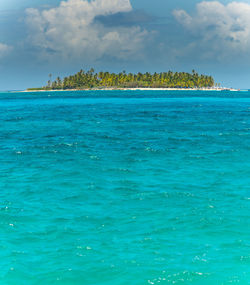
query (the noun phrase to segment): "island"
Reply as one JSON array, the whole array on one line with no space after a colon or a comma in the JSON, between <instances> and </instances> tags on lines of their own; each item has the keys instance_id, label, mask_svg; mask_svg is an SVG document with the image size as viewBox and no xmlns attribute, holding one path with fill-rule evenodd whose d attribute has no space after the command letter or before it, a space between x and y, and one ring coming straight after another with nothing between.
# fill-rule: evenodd
<instances>
[{"instance_id":1,"label":"island","mask_svg":"<svg viewBox=\"0 0 250 285\"><path fill-rule=\"evenodd\" d=\"M75 74L66 77L62 79L58 76L56 80L52 81L52 76L50 73L47 85L39 88L28 88L27 91L40 91L63 90L89 90L122 89L215 89L219 89L220 84L215 84L213 77L208 75L198 74L194 69L191 73L183 72L172 72L172 71L157 73L148 73L150 72L142 73L126 73L125 71L118 73L102 72L96 73L93 68L88 71L81 70Z\"/></svg>"}]
</instances>

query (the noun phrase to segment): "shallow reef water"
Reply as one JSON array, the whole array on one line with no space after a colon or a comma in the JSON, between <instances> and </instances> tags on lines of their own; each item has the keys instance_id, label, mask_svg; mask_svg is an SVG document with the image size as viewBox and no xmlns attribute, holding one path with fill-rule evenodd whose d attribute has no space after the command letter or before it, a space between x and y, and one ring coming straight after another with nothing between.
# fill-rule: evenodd
<instances>
[{"instance_id":1,"label":"shallow reef water","mask_svg":"<svg viewBox=\"0 0 250 285\"><path fill-rule=\"evenodd\" d=\"M0 285L74 284L107 285L180 284L212 285L223 284L250 284L250 92L150 91L81 91L73 92L0 93Z\"/></svg>"}]
</instances>

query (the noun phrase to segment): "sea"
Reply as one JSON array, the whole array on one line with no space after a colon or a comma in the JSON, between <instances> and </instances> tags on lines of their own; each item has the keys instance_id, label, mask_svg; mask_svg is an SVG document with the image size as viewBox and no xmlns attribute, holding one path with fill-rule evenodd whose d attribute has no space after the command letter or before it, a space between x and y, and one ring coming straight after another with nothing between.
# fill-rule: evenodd
<instances>
[{"instance_id":1,"label":"sea","mask_svg":"<svg viewBox=\"0 0 250 285\"><path fill-rule=\"evenodd\" d=\"M152 284L203 285L250 284L250 92L208 91L91 91L26 93L0 92L0 285L142 285Z\"/></svg>"}]
</instances>

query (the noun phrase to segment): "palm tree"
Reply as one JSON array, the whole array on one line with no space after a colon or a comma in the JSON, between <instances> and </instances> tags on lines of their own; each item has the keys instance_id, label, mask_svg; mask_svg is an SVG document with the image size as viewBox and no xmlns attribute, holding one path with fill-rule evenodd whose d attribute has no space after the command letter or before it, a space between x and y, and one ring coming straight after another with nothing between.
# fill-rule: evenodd
<instances>
[{"instance_id":1,"label":"palm tree","mask_svg":"<svg viewBox=\"0 0 250 285\"><path fill-rule=\"evenodd\" d=\"M49 77L48 86L51 87L52 78L52 74L50 72Z\"/></svg>"}]
</instances>

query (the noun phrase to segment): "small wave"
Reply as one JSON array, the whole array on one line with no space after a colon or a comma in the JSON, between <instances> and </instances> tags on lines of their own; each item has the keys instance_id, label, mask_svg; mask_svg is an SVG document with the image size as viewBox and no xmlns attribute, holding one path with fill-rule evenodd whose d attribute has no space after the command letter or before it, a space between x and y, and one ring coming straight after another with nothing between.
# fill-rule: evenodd
<instances>
[{"instance_id":1,"label":"small wave","mask_svg":"<svg viewBox=\"0 0 250 285\"><path fill-rule=\"evenodd\" d=\"M99 160L101 159L97 156L93 155L89 157L91 158L89 159L94 160Z\"/></svg>"}]
</instances>

